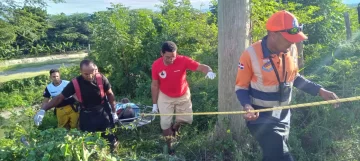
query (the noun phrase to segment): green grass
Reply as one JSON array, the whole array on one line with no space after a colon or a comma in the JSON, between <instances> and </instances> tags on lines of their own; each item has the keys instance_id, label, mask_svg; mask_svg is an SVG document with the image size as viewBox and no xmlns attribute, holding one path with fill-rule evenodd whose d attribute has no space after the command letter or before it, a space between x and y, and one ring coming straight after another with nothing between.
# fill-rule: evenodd
<instances>
[{"instance_id":1,"label":"green grass","mask_svg":"<svg viewBox=\"0 0 360 161\"><path fill-rule=\"evenodd\" d=\"M24 122L24 120L30 119L24 115L26 108L20 107L19 107L16 109L11 111L15 113L7 113L8 111L10 110L0 110L0 139L5 137L5 132L8 132L9 130L6 126L12 123L20 123L24 126L28 126L28 123L30 122ZM55 124L53 120L51 123L57 125L57 121ZM6 113L7 114L3 113L6 112ZM16 118L15 120L13 119ZM50 111L52 111L51 109ZM53 115L52 117L54 117Z\"/></svg>"},{"instance_id":2,"label":"green grass","mask_svg":"<svg viewBox=\"0 0 360 161\"><path fill-rule=\"evenodd\" d=\"M37 76L39 75L48 74L48 70L46 70L42 71L29 73L20 73L14 74L7 76L0 76L0 83L1 83L13 80L20 79L28 78Z\"/></svg>"},{"instance_id":3,"label":"green grass","mask_svg":"<svg viewBox=\"0 0 360 161\"><path fill-rule=\"evenodd\" d=\"M0 72L11 71L13 71L19 69L35 67L40 67L45 65L58 64L72 64L74 65L79 63L82 59L83 58L63 58L65 59L50 60L50 61L34 63L20 64L8 66L0 66ZM0 83L1 83L13 80L20 79L28 78L33 77L40 75L46 74L48 73L48 69L44 70L43 70L35 72L26 72L22 73L10 74L6 76L4 75L0 75Z\"/></svg>"},{"instance_id":4,"label":"green grass","mask_svg":"<svg viewBox=\"0 0 360 161\"><path fill-rule=\"evenodd\" d=\"M5 130L1 128L5 123L5 118L0 115L0 138L4 138L5 134L5 132L4 134Z\"/></svg>"},{"instance_id":5,"label":"green grass","mask_svg":"<svg viewBox=\"0 0 360 161\"><path fill-rule=\"evenodd\" d=\"M31 67L38 67L46 65L54 64L71 63L78 63L83 59L81 58L63 58L65 59L50 60L50 61L34 63L21 64L6 66L0 66L0 72L8 71Z\"/></svg>"},{"instance_id":6,"label":"green grass","mask_svg":"<svg viewBox=\"0 0 360 161\"><path fill-rule=\"evenodd\" d=\"M4 138L5 136L4 131L6 130L0 129L0 138Z\"/></svg>"},{"instance_id":7,"label":"green grass","mask_svg":"<svg viewBox=\"0 0 360 161\"><path fill-rule=\"evenodd\" d=\"M14 60L19 59L36 58L41 57L53 56L66 54L68 55L72 55L84 53L87 53L87 50L81 50L77 51L73 51L61 52L57 52L49 54L49 53L47 54L43 53L45 54L33 55L21 55L14 57L13 57L9 59L0 59L0 63L2 61Z\"/></svg>"},{"instance_id":8,"label":"green grass","mask_svg":"<svg viewBox=\"0 0 360 161\"><path fill-rule=\"evenodd\" d=\"M0 128L0 138L4 138L5 136L5 132L4 134L5 130Z\"/></svg>"}]
</instances>

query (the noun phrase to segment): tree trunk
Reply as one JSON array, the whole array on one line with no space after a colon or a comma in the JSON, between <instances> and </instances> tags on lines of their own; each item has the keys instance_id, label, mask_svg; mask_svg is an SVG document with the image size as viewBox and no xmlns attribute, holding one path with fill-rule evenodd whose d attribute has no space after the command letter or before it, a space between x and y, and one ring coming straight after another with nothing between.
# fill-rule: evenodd
<instances>
[{"instance_id":1,"label":"tree trunk","mask_svg":"<svg viewBox=\"0 0 360 161\"><path fill-rule=\"evenodd\" d=\"M241 54L249 45L249 33L250 23L249 14L250 16L249 0L220 0L218 3L218 55L219 76L218 91L218 107L219 111L238 111L242 109L235 93L235 83L239 60ZM219 115L216 127L216 139L224 139L228 136L227 133L230 129L231 137L240 144L243 129L245 126L242 115Z\"/></svg>"},{"instance_id":2,"label":"tree trunk","mask_svg":"<svg viewBox=\"0 0 360 161\"><path fill-rule=\"evenodd\" d=\"M351 30L351 26L350 22L349 13L347 12L345 12L344 15L345 24L347 36L347 40L350 40L352 36Z\"/></svg>"},{"instance_id":3,"label":"tree trunk","mask_svg":"<svg viewBox=\"0 0 360 161\"><path fill-rule=\"evenodd\" d=\"M303 75L304 73L304 68L303 70L304 66L304 62L303 51L303 42L298 42L300 43L296 43L297 50L298 54L298 67L300 71L301 69L300 74Z\"/></svg>"}]
</instances>

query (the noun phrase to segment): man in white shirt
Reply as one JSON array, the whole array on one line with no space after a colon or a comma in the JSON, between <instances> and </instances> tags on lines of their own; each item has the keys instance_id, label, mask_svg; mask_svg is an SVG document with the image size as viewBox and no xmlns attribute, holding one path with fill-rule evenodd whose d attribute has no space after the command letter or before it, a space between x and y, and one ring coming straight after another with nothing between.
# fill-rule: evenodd
<instances>
[{"instance_id":1,"label":"man in white shirt","mask_svg":"<svg viewBox=\"0 0 360 161\"><path fill-rule=\"evenodd\" d=\"M73 97L69 97L69 98L64 99L60 104L55 107L55 112L57 117L58 123L58 127L63 127L68 129L71 128L77 128L78 126L78 122L79 114L77 108L74 104L76 101ZM69 81L65 80L61 80L60 75L60 73L58 69L51 69L49 73L50 73L50 79L53 81L47 85L43 94L44 99L42 105L47 104L50 100L50 99L55 97L60 94L69 82Z\"/></svg>"}]
</instances>

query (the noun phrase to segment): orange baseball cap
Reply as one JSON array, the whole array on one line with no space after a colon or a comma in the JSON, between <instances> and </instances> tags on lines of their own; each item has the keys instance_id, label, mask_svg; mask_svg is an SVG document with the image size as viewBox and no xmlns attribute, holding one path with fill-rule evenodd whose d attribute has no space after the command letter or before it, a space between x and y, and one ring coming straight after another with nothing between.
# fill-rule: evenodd
<instances>
[{"instance_id":1,"label":"orange baseball cap","mask_svg":"<svg viewBox=\"0 0 360 161\"><path fill-rule=\"evenodd\" d=\"M290 42L295 43L308 39L308 38L302 31L303 26L299 24L297 18L291 13L287 11L283 10L275 13L269 18L266 24L266 28L268 31L279 32L283 35L282 36Z\"/></svg>"}]
</instances>

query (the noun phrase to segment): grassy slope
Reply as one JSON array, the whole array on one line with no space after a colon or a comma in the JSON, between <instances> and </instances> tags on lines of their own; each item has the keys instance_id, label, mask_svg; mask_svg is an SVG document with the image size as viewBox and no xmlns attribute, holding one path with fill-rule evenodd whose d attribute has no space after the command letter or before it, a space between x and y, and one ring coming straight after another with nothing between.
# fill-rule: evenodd
<instances>
[{"instance_id":1,"label":"grassy slope","mask_svg":"<svg viewBox=\"0 0 360 161\"><path fill-rule=\"evenodd\" d=\"M66 58L64 59L52 60L44 62L38 62L23 64L19 64L7 66L0 66L0 72L15 70L23 68L36 67L38 67L51 64L55 64L70 63L77 63L81 61L83 59L81 58Z\"/></svg>"},{"instance_id":2,"label":"grassy slope","mask_svg":"<svg viewBox=\"0 0 360 161\"><path fill-rule=\"evenodd\" d=\"M33 77L44 74L47 74L48 73L47 69L45 72L45 70L43 71L34 72L28 73L20 73L14 74L7 76L0 76L0 83L1 83L13 80L20 79L28 78Z\"/></svg>"},{"instance_id":3,"label":"grassy slope","mask_svg":"<svg viewBox=\"0 0 360 161\"><path fill-rule=\"evenodd\" d=\"M20 79L32 77L44 74L45 74L51 69L30 69L33 68L39 68L43 66L50 65L61 64L74 65L79 63L83 58L84 57L72 57L70 58L66 58L54 59L46 61L27 63L23 64L7 65L0 65L0 83L18 79ZM24 69L27 69L28 67L29 71L24 72ZM23 70L21 71L16 71L18 70ZM6 74L9 73L11 74Z\"/></svg>"}]
</instances>

